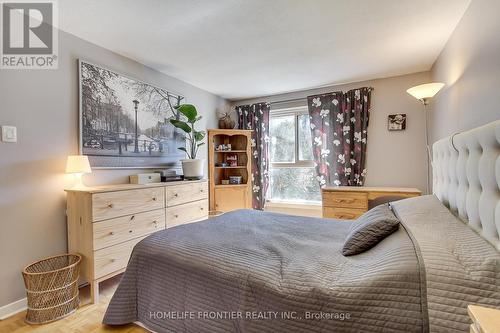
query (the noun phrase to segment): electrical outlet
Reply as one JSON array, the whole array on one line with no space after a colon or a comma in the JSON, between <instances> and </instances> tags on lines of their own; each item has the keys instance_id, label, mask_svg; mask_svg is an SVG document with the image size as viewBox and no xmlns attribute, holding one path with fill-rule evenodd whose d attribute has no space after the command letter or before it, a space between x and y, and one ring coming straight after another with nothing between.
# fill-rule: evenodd
<instances>
[{"instance_id":1,"label":"electrical outlet","mask_svg":"<svg viewBox=\"0 0 500 333\"><path fill-rule=\"evenodd\" d=\"M17 128L14 126L1 126L2 136L2 142L14 143L17 142Z\"/></svg>"}]
</instances>

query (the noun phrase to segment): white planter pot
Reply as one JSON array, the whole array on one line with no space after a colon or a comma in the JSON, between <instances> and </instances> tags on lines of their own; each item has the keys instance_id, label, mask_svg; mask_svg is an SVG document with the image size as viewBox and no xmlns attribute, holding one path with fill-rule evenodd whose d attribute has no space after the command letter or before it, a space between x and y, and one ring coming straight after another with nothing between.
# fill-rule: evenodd
<instances>
[{"instance_id":1,"label":"white planter pot","mask_svg":"<svg viewBox=\"0 0 500 333\"><path fill-rule=\"evenodd\" d=\"M204 159L183 159L182 161L181 159L184 178L188 180L195 180L202 179L204 175Z\"/></svg>"}]
</instances>

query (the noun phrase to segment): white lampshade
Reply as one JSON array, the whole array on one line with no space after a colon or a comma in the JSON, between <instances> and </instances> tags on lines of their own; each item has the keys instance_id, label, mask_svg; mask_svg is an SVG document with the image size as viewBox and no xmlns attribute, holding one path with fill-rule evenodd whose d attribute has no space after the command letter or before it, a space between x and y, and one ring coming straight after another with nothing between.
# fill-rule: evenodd
<instances>
[{"instance_id":1,"label":"white lampshade","mask_svg":"<svg viewBox=\"0 0 500 333\"><path fill-rule=\"evenodd\" d=\"M424 84L416 86L415 86L407 90L407 93L419 100L425 100L425 99L434 97L444 86L446 84L442 83L426 83L428 84Z\"/></svg>"},{"instance_id":2,"label":"white lampshade","mask_svg":"<svg viewBox=\"0 0 500 333\"><path fill-rule=\"evenodd\" d=\"M66 169L66 173L74 173L79 174L90 173L92 172L89 161L87 156L83 155L70 155L72 156L68 156L67 160Z\"/></svg>"}]
</instances>

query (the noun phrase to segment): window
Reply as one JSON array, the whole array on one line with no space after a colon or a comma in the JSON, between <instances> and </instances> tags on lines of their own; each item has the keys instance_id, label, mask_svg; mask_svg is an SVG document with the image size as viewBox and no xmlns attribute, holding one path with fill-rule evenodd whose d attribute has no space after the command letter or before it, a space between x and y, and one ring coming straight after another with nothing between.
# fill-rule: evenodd
<instances>
[{"instance_id":1,"label":"window","mask_svg":"<svg viewBox=\"0 0 500 333\"><path fill-rule=\"evenodd\" d=\"M271 111L269 129L270 139L270 185L267 197L269 201L276 202L321 202L320 189L316 177L313 159L310 127L309 118L306 107Z\"/></svg>"}]
</instances>

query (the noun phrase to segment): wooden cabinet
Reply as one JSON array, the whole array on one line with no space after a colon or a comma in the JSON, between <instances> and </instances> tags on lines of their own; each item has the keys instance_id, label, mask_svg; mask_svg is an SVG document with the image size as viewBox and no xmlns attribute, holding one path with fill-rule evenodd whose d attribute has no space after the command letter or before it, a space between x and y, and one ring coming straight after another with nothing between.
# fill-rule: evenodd
<instances>
[{"instance_id":1,"label":"wooden cabinet","mask_svg":"<svg viewBox=\"0 0 500 333\"><path fill-rule=\"evenodd\" d=\"M93 187L81 189L67 189L68 245L69 251L82 254L81 277L91 285L92 302L98 302L98 283L124 271L127 265L131 253L134 247L138 242L154 232L178 225L200 220L208 217L208 184L206 180L199 181L188 181L142 185L128 184Z\"/></svg>"},{"instance_id":2,"label":"wooden cabinet","mask_svg":"<svg viewBox=\"0 0 500 333\"><path fill-rule=\"evenodd\" d=\"M230 187L216 187L214 193L215 198L217 198L214 209L216 210L225 212L245 208L251 208L246 204L243 208L241 203L246 203L251 202L250 194L247 188L243 187L233 186L234 187L228 186Z\"/></svg>"},{"instance_id":3,"label":"wooden cabinet","mask_svg":"<svg viewBox=\"0 0 500 333\"><path fill-rule=\"evenodd\" d=\"M340 186L338 187L326 187L322 189L322 205L323 217L349 220L357 218L364 213L370 208L370 203L374 204L378 204L389 201L421 195L421 191L414 188L400 188L378 187L354 187Z\"/></svg>"},{"instance_id":4,"label":"wooden cabinet","mask_svg":"<svg viewBox=\"0 0 500 333\"><path fill-rule=\"evenodd\" d=\"M251 208L252 204L251 161L252 161L251 148L251 130L218 130L208 130L209 156L210 202L210 210L215 211L221 211L225 212L238 209ZM230 177L241 177L241 184L224 184L224 182L228 182Z\"/></svg>"}]
</instances>

